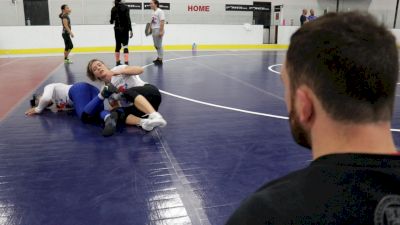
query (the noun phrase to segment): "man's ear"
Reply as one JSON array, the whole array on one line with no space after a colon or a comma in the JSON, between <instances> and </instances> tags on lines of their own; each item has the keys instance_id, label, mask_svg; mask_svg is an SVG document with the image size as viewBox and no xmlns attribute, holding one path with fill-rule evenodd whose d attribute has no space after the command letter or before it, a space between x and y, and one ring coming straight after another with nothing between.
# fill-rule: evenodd
<instances>
[{"instance_id":1,"label":"man's ear","mask_svg":"<svg viewBox=\"0 0 400 225\"><path fill-rule=\"evenodd\" d=\"M311 90L306 87L300 87L296 90L295 95L295 108L300 124L301 122L304 126L309 127L314 120L315 114L315 103L310 91Z\"/></svg>"}]
</instances>

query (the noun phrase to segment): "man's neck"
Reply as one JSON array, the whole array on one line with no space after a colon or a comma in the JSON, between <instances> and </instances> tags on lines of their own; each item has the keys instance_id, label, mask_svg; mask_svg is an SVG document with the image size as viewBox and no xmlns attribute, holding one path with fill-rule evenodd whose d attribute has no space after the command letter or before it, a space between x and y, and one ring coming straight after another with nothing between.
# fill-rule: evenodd
<instances>
[{"instance_id":1,"label":"man's neck","mask_svg":"<svg viewBox=\"0 0 400 225\"><path fill-rule=\"evenodd\" d=\"M316 125L313 129L312 134L312 144L313 158L315 159L321 156L330 154L341 153L358 153L381 154L392 154L396 153L396 147L395 147L390 129L390 122L383 122L363 124L358 124L338 123L330 120Z\"/></svg>"}]
</instances>

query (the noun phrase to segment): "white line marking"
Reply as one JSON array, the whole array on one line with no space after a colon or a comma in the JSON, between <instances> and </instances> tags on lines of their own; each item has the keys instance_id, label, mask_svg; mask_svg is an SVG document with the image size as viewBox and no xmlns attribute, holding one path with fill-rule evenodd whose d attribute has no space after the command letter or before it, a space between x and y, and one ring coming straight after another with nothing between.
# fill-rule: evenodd
<instances>
[{"instance_id":1,"label":"white line marking","mask_svg":"<svg viewBox=\"0 0 400 225\"><path fill-rule=\"evenodd\" d=\"M250 114L256 115L269 117L281 119L288 119L288 117L280 116L269 114L251 111L239 109L237 108L229 107L221 105L210 103L189 98L174 94L161 90L160 91L161 93L174 97L188 101L196 103L214 107L219 108L245 113Z\"/></svg>"},{"instance_id":2,"label":"white line marking","mask_svg":"<svg viewBox=\"0 0 400 225\"><path fill-rule=\"evenodd\" d=\"M279 75L280 75L280 72L278 71L273 70L272 68L273 68L277 66L282 66L282 64L274 64L276 65L272 65L268 67L268 71L269 69L270 71Z\"/></svg>"}]
</instances>

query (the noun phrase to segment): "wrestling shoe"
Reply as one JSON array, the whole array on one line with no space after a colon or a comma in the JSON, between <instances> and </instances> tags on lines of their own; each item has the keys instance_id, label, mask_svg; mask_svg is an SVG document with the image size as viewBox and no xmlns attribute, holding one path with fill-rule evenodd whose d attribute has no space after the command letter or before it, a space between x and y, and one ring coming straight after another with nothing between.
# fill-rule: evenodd
<instances>
[{"instance_id":1,"label":"wrestling shoe","mask_svg":"<svg viewBox=\"0 0 400 225\"><path fill-rule=\"evenodd\" d=\"M142 119L140 124L144 130L149 131L153 130L156 127L164 127L168 124L167 123L160 113L156 112L155 112L151 114L150 113L148 119Z\"/></svg>"},{"instance_id":2,"label":"wrestling shoe","mask_svg":"<svg viewBox=\"0 0 400 225\"><path fill-rule=\"evenodd\" d=\"M104 137L108 137L113 135L115 133L117 124L118 117L118 113L114 111L115 112L111 112L110 116L107 117L105 121L104 130L103 128L102 134Z\"/></svg>"},{"instance_id":3,"label":"wrestling shoe","mask_svg":"<svg viewBox=\"0 0 400 225\"><path fill-rule=\"evenodd\" d=\"M162 65L163 63L164 62L160 59L157 59L152 62L156 65Z\"/></svg>"}]
</instances>

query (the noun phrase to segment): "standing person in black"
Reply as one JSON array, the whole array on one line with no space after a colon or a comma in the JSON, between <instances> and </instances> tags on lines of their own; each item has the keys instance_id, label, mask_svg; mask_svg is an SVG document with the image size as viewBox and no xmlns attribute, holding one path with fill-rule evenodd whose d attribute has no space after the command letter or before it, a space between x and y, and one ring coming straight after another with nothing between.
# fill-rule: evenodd
<instances>
[{"instance_id":1,"label":"standing person in black","mask_svg":"<svg viewBox=\"0 0 400 225\"><path fill-rule=\"evenodd\" d=\"M293 34L283 67L281 76L285 92L285 100L289 115L289 122L294 140L299 144L312 150L313 160L308 167L266 184L244 201L228 221L227 225L304 224L400 224L400 156L395 146L390 128L393 111L399 67L399 60L395 37L390 31L376 21L370 14L358 12L346 13L329 13L303 26Z\"/></svg>"},{"instance_id":2,"label":"standing person in black","mask_svg":"<svg viewBox=\"0 0 400 225\"><path fill-rule=\"evenodd\" d=\"M129 8L119 0L115 0L115 5L111 11L111 15L110 24L114 24L114 28L116 44L115 52L116 66L121 65L120 56L120 52L121 46L124 50L124 61L127 66L129 63L129 53L128 46L129 38L132 38L133 35L132 30L131 21L129 12Z\"/></svg>"},{"instance_id":3,"label":"standing person in black","mask_svg":"<svg viewBox=\"0 0 400 225\"><path fill-rule=\"evenodd\" d=\"M307 9L303 9L302 12L302 16L301 14L300 19L301 27L306 21L307 23Z\"/></svg>"},{"instance_id":4,"label":"standing person in black","mask_svg":"<svg viewBox=\"0 0 400 225\"><path fill-rule=\"evenodd\" d=\"M61 14L59 14L59 17L62 21L63 28L62 32L62 36L64 40L65 45L64 54L64 63L69 64L73 62L68 58L69 54L73 48L73 44L71 38L72 37L73 39L74 35L71 29L71 22L69 16L70 12L71 14L71 9L66 5L65 4L61 6L61 10L62 10Z\"/></svg>"}]
</instances>

